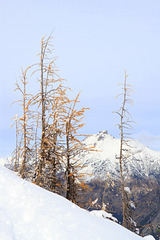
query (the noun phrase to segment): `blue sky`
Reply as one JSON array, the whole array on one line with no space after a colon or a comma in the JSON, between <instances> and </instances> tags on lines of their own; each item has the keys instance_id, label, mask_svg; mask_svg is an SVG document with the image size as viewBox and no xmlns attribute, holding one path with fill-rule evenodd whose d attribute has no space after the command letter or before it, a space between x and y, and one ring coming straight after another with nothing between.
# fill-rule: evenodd
<instances>
[{"instance_id":1,"label":"blue sky","mask_svg":"<svg viewBox=\"0 0 160 240\"><path fill-rule=\"evenodd\" d=\"M1 114L0 123L0 155L5 156L10 155L14 147L14 130L10 128L11 123L10 119L16 114L16 107L10 107L11 102L16 99L16 95L13 91L15 82L21 73L21 67L25 68L30 65L38 61L37 54L40 49L40 42L43 35L49 34L54 30L53 37L54 55L58 57L56 63L62 77L68 80L66 85L71 87L76 95L81 89L81 105L90 108L86 115L84 132L90 134L106 129L113 136L118 137L119 130L115 126L119 120L118 116L111 113L120 107L121 102L114 97L120 92L120 88L117 84L123 82L124 76L124 68L129 73L128 82L133 85L135 92L132 96L134 102L134 106L129 107L133 117L137 123L134 127L134 137L152 148L160 150L160 113L159 108L160 96L160 3L158 0L154 1L138 0L131 1L119 0L112 1L104 0L67 0L38 0L18 1L0 0L0 30L1 34L0 43L0 70L1 74L0 103Z\"/></svg>"}]
</instances>

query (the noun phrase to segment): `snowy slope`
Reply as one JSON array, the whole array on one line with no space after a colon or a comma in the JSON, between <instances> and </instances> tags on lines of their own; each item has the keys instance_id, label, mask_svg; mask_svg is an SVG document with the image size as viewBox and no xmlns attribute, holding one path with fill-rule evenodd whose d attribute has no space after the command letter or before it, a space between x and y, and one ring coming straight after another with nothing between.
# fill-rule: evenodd
<instances>
[{"instance_id":1,"label":"snowy slope","mask_svg":"<svg viewBox=\"0 0 160 240\"><path fill-rule=\"evenodd\" d=\"M25 181L14 175L10 170L0 167L0 240L88 240L127 240L154 239L151 237L143 238L133 233L119 225L107 219L100 218L93 215L85 210L83 210L62 197L42 189L31 183Z\"/></svg>"},{"instance_id":2,"label":"snowy slope","mask_svg":"<svg viewBox=\"0 0 160 240\"><path fill-rule=\"evenodd\" d=\"M5 158L0 158L0 166L6 166L6 167L10 165L11 164L12 158L11 157L7 157Z\"/></svg>"},{"instance_id":3,"label":"snowy slope","mask_svg":"<svg viewBox=\"0 0 160 240\"><path fill-rule=\"evenodd\" d=\"M119 166L117 157L119 156L120 140L114 138L105 131L102 131L97 134L92 135L88 137L83 141L86 146L94 145L97 151L88 152L84 152L79 156L83 161L83 163L88 167L84 170L91 175L86 176L88 180L95 178L100 178L104 180L107 178L107 172L111 173L112 176L117 177L119 176ZM156 151L150 149L144 145L133 140L129 143L132 146L131 151L131 157L127 164L130 175L143 176L147 176L151 174L158 174L160 170L160 152Z\"/></svg>"}]
</instances>

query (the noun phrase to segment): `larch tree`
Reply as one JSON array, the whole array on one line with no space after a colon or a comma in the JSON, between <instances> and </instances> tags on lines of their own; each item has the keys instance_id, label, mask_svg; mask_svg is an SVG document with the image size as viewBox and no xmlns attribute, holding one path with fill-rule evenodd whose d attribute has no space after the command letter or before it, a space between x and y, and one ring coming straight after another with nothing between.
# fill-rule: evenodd
<instances>
[{"instance_id":1,"label":"larch tree","mask_svg":"<svg viewBox=\"0 0 160 240\"><path fill-rule=\"evenodd\" d=\"M18 172L19 168L19 142L22 142L19 139L19 135L18 120L18 116L17 113L13 119L11 119L15 122L11 125L12 128L14 124L15 126L16 133L15 136L16 134L15 145L15 149L13 153L12 154L12 160L10 168L14 170L16 172Z\"/></svg>"},{"instance_id":2,"label":"larch tree","mask_svg":"<svg viewBox=\"0 0 160 240\"><path fill-rule=\"evenodd\" d=\"M48 174L46 169L49 164L54 160L53 155L55 156L57 137L56 135L58 131L55 122L58 122L58 115L53 114L55 110L56 112L60 104L60 102L58 105L57 101L61 101L61 93L63 96L64 88L62 84L64 80L57 75L57 69L55 63L56 58L52 56L52 45L50 44L51 36L47 38L43 37L41 41L41 51L39 55L40 57L40 62L36 65L38 65L38 69L33 72L33 75L39 73L40 73L40 78L38 75L38 80L40 87L40 91L32 97L31 101L31 105L36 107L36 111L35 115L36 123L38 120L38 126L37 137L39 141L35 142L38 148L39 156L38 161L36 166L34 180L36 184L41 186L45 186L48 181L46 177ZM54 119L53 116L57 117L57 120ZM52 146L54 142L54 147Z\"/></svg>"},{"instance_id":3,"label":"larch tree","mask_svg":"<svg viewBox=\"0 0 160 240\"><path fill-rule=\"evenodd\" d=\"M70 101L67 96L66 93L66 89L61 90L63 89L60 88L54 96L54 103L52 106L52 113L50 114L50 118L48 119L46 135L46 141L48 146L48 150L46 158L47 162L46 167L47 171L46 172L47 178L46 176L46 181L45 185L47 186L49 190L53 192L60 193L64 192L64 188L63 186L64 182L64 178L63 176L64 174L63 151L64 145L63 147L64 130L63 132L64 124L64 117L66 114L67 105L68 105Z\"/></svg>"},{"instance_id":4,"label":"larch tree","mask_svg":"<svg viewBox=\"0 0 160 240\"><path fill-rule=\"evenodd\" d=\"M84 187L85 189L85 185L83 181L84 174L80 172L82 172L83 164L79 158L79 154L84 150L88 150L79 139L80 136L86 136L84 135L79 134L79 130L85 125L82 122L85 112L88 108L83 108L79 110L76 109L76 104L78 103L79 93L73 102L73 103L74 104L69 107L68 113L66 117L65 124L65 140L66 144L64 158L65 156L66 166L66 197L67 199L72 201L73 202L78 203L78 199L80 192Z\"/></svg>"},{"instance_id":5,"label":"larch tree","mask_svg":"<svg viewBox=\"0 0 160 240\"><path fill-rule=\"evenodd\" d=\"M22 178L27 178L28 176L28 167L27 165L29 162L31 154L30 142L32 138L31 127L28 122L29 122L31 115L30 117L29 103L28 105L29 99L29 93L28 95L26 89L28 81L27 80L27 72L30 68L29 66L24 72L22 68L22 75L20 78L21 82L21 86L17 81L15 91L20 91L18 92L22 95L22 99L17 100L16 102L19 102L22 107L22 115L20 118L16 119L16 154L19 159L20 159L19 168L19 172ZM17 140L18 134L21 135L19 142L19 148L18 145Z\"/></svg>"},{"instance_id":6,"label":"larch tree","mask_svg":"<svg viewBox=\"0 0 160 240\"><path fill-rule=\"evenodd\" d=\"M78 191L80 192L80 188L85 188L84 184L82 180L83 174L78 171L83 167L78 158L78 154L86 148L78 138L84 136L79 134L79 129L85 125L82 122L86 108L82 108L81 110L77 110L76 107L78 101L79 93L75 100L70 101L67 94L69 88L63 86L64 81L57 72L58 71L55 62L56 58L52 57L53 49L51 43L51 34L48 38L43 37L41 41L41 50L38 55L40 58L37 64L32 65L32 71L29 82L33 85L38 82L39 89L32 87L32 94L27 94L26 90L27 84L27 72L31 66L24 71L22 69L22 78L21 76L22 88L17 82L16 86L16 90L20 92L23 98L20 102L23 108L23 116L18 119L18 131L22 133L22 137L19 143L21 155L20 156L21 159L20 174L23 178L29 177L34 183L49 190L66 196L69 200L76 202Z\"/></svg>"}]
</instances>

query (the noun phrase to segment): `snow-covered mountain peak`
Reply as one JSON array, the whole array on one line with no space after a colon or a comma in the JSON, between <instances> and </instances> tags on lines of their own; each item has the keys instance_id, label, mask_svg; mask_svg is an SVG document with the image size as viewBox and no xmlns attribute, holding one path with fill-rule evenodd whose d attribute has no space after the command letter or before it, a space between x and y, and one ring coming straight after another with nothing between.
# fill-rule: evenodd
<instances>
[{"instance_id":1,"label":"snow-covered mountain peak","mask_svg":"<svg viewBox=\"0 0 160 240\"><path fill-rule=\"evenodd\" d=\"M107 130L98 132L100 133L91 135L84 139L83 143L87 146L94 146L96 151L87 152L83 152L80 156L82 160L87 167L85 171L91 175L86 176L88 180L95 178L100 178L104 180L107 178L107 171L114 177L119 177L119 164L118 160L120 149L120 139L117 139L108 134ZM130 175L141 176L146 176L151 175L158 174L160 167L159 163L160 161L160 152L156 151L150 149L144 145L132 139L129 143L130 147L126 147L129 151L130 158L127 161L128 171Z\"/></svg>"},{"instance_id":2,"label":"snow-covered mountain peak","mask_svg":"<svg viewBox=\"0 0 160 240\"><path fill-rule=\"evenodd\" d=\"M111 151L115 156L115 151L117 152L119 148L119 140L116 139L110 135L109 135L107 131L106 130L104 131L100 131L99 133L95 134L92 135L88 137L83 141L85 145L92 146L94 146L96 151L103 152L105 156L106 152L107 154L111 154ZM110 151L108 151L108 148L110 148ZM103 155L102 153L101 155Z\"/></svg>"},{"instance_id":3,"label":"snow-covered mountain peak","mask_svg":"<svg viewBox=\"0 0 160 240\"><path fill-rule=\"evenodd\" d=\"M108 134L107 130L103 130L105 131L100 131L99 133L90 135L91 136L86 137L84 141L89 144L89 143L93 144L94 141L96 143L99 142L103 141L107 139L109 140L114 138L112 136Z\"/></svg>"}]
</instances>

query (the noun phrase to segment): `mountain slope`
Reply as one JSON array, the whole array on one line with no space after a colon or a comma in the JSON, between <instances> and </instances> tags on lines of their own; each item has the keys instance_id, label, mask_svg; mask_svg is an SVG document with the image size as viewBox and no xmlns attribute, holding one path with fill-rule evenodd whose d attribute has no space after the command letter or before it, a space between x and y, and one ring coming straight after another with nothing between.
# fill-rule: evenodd
<instances>
[{"instance_id":1,"label":"mountain slope","mask_svg":"<svg viewBox=\"0 0 160 240\"><path fill-rule=\"evenodd\" d=\"M131 232L119 225L107 219L99 218L80 208L62 197L42 189L34 184L25 181L16 176L10 170L0 167L0 239L3 240L58 240L80 240L85 239L94 240L139 240L143 238ZM152 237L148 237L148 239L152 239Z\"/></svg>"},{"instance_id":2,"label":"mountain slope","mask_svg":"<svg viewBox=\"0 0 160 240\"><path fill-rule=\"evenodd\" d=\"M96 151L88 152L84 152L79 156L83 161L84 165L86 166L85 171L90 174L86 176L88 181L95 178L99 178L102 180L106 180L108 171L114 178L119 178L119 163L117 157L119 156L120 140L114 138L105 131L102 131L97 134L94 134L84 139L83 143L87 146L91 145L95 146ZM151 175L159 174L160 168L160 152L156 151L150 149L144 145L133 140L130 142L131 148L131 156L127 163L128 171L130 175L134 175L138 177L143 177Z\"/></svg>"}]
</instances>

